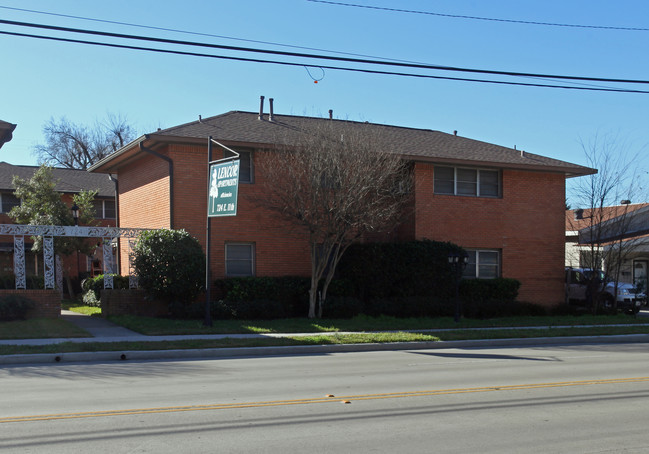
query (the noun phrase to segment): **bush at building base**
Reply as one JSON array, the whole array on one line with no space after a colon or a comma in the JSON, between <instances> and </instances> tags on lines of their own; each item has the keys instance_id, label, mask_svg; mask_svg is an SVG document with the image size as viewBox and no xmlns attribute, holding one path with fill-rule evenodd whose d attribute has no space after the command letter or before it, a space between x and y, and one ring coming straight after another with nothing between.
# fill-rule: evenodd
<instances>
[{"instance_id":1,"label":"bush at building base","mask_svg":"<svg viewBox=\"0 0 649 454\"><path fill-rule=\"evenodd\" d=\"M184 230L174 230L163 229L146 231L141 234L135 247L133 264L138 280L139 287L146 291L150 298L166 301L175 316L184 316L187 307L191 305L204 290L205 278L205 256L199 242Z\"/></svg>"}]
</instances>

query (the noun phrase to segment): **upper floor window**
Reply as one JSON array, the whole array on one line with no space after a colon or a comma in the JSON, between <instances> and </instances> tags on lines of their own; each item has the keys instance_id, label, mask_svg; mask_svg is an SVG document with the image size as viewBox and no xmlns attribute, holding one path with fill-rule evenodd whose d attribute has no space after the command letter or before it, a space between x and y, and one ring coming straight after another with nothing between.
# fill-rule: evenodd
<instances>
[{"instance_id":1,"label":"upper floor window","mask_svg":"<svg viewBox=\"0 0 649 454\"><path fill-rule=\"evenodd\" d=\"M20 200L14 195L10 193L2 193L0 196L1 202L0 206L1 206L2 213L8 213L12 208L16 206L20 206Z\"/></svg>"},{"instance_id":2,"label":"upper floor window","mask_svg":"<svg viewBox=\"0 0 649 454\"><path fill-rule=\"evenodd\" d=\"M436 166L434 169L434 192L437 194L443 194L484 197L499 197L501 193L500 182L500 173L496 170L492 170Z\"/></svg>"},{"instance_id":3,"label":"upper floor window","mask_svg":"<svg viewBox=\"0 0 649 454\"><path fill-rule=\"evenodd\" d=\"M95 199L93 203L95 210L95 217L98 219L116 219L116 209L114 200L99 200Z\"/></svg>"},{"instance_id":4,"label":"upper floor window","mask_svg":"<svg viewBox=\"0 0 649 454\"><path fill-rule=\"evenodd\" d=\"M253 161L252 156L252 151L248 150L241 150L237 149L236 152L239 153L240 166L239 173L239 182L244 183L254 183ZM224 157L230 157L234 155L226 150L225 149Z\"/></svg>"},{"instance_id":5,"label":"upper floor window","mask_svg":"<svg viewBox=\"0 0 649 454\"><path fill-rule=\"evenodd\" d=\"M500 277L500 251L496 250L467 250L469 260L462 277L469 278L492 279Z\"/></svg>"}]
</instances>

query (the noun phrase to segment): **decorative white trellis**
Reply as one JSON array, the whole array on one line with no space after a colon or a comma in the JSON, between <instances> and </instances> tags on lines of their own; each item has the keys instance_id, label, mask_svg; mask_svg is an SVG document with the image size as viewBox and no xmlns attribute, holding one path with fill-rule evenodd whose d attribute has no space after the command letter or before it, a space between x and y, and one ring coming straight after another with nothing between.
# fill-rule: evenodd
<instances>
[{"instance_id":1,"label":"decorative white trellis","mask_svg":"<svg viewBox=\"0 0 649 454\"><path fill-rule=\"evenodd\" d=\"M58 283L58 288L62 288L62 275L60 258L54 253L54 237L79 237L98 238L102 239L104 288L113 289L113 265L112 242L118 238L128 238L129 278L129 288L137 288L137 280L133 272L132 259L135 240L145 229L109 227L63 226L29 225L13 224L0 224L0 235L12 235L14 239L14 270L16 285L16 289L26 289L26 272L24 246L24 236L43 236L43 256L45 285L46 289L55 289Z\"/></svg>"}]
</instances>

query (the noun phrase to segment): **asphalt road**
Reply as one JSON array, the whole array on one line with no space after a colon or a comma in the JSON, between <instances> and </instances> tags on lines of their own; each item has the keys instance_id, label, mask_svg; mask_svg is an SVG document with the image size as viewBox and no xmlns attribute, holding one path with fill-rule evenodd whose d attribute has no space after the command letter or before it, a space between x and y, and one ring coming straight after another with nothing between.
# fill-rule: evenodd
<instances>
[{"instance_id":1,"label":"asphalt road","mask_svg":"<svg viewBox=\"0 0 649 454\"><path fill-rule=\"evenodd\" d=\"M649 344L558 345L533 347L362 352L315 355L173 361L129 361L123 362L5 366L0 369L0 450L4 453L215 453L329 453L402 452L471 453L642 453L649 451Z\"/></svg>"}]
</instances>

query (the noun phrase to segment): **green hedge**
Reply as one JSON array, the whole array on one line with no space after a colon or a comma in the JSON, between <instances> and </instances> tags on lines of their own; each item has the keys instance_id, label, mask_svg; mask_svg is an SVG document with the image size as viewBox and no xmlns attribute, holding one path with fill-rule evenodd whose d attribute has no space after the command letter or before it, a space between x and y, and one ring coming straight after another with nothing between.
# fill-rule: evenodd
<instances>
[{"instance_id":1,"label":"green hedge","mask_svg":"<svg viewBox=\"0 0 649 454\"><path fill-rule=\"evenodd\" d=\"M44 289L44 276L28 275L26 277L26 289ZM0 289L15 289L15 276L12 274L8 274L4 275L0 275Z\"/></svg>"},{"instance_id":2,"label":"green hedge","mask_svg":"<svg viewBox=\"0 0 649 454\"><path fill-rule=\"evenodd\" d=\"M453 316L455 308L455 279L448 261L448 253L461 253L463 249L451 243L426 240L400 243L377 243L352 245L343 257L337 271L337 278L331 282L323 310L323 316L329 318L345 318L363 314L374 316L386 315L398 317L438 317ZM304 317L307 312L310 277L245 277L216 280L215 284L217 289L213 311L215 318L266 319L289 317ZM498 278L494 279L465 279L460 281L460 298L463 303L463 316L471 318L484 318L513 315L530 315L544 313L543 309L536 306L516 302L520 282L513 279Z\"/></svg>"},{"instance_id":3,"label":"green hedge","mask_svg":"<svg viewBox=\"0 0 649 454\"><path fill-rule=\"evenodd\" d=\"M465 279L460 282L460 297L463 302L463 312L465 317L472 318L488 318L521 315L541 315L546 311L539 306L516 302L520 285L519 280L504 278L496 279Z\"/></svg>"},{"instance_id":4,"label":"green hedge","mask_svg":"<svg viewBox=\"0 0 649 454\"><path fill-rule=\"evenodd\" d=\"M275 304L277 316L270 318L277 318L281 316L302 316L306 313L306 309L300 314L302 308L308 308L308 294L310 286L310 278L288 276L284 277L249 277L221 279L214 282L217 290L216 299L225 301L224 311L230 311L234 314L250 313L255 311L236 307L243 305L239 303L250 303L256 301L274 301L281 302L281 308ZM272 306L266 303L265 306ZM241 318L239 315L234 318Z\"/></svg>"},{"instance_id":5,"label":"green hedge","mask_svg":"<svg viewBox=\"0 0 649 454\"><path fill-rule=\"evenodd\" d=\"M101 305L100 300L101 292L104 288L104 275L102 274L84 279L81 283L82 293L82 299L85 305L93 307L100 307ZM113 274L113 289L129 289L129 277Z\"/></svg>"},{"instance_id":6,"label":"green hedge","mask_svg":"<svg viewBox=\"0 0 649 454\"><path fill-rule=\"evenodd\" d=\"M0 320L7 321L25 319L28 311L35 307L35 303L31 300L19 294L10 294L8 295L0 296Z\"/></svg>"},{"instance_id":7,"label":"green hedge","mask_svg":"<svg viewBox=\"0 0 649 454\"><path fill-rule=\"evenodd\" d=\"M454 294L454 283L453 274L448 262L449 253L459 253L463 250L453 243L425 240L400 243L376 243L351 245L342 258L337 271L338 276L351 282L354 287L355 295L366 303L378 299L401 297L428 296L434 295L441 300L452 298Z\"/></svg>"},{"instance_id":8,"label":"green hedge","mask_svg":"<svg viewBox=\"0 0 649 454\"><path fill-rule=\"evenodd\" d=\"M329 318L352 317L361 313L372 316L387 315L398 317L431 317L452 316L455 308L455 279L448 261L448 254L463 252L460 247L451 243L425 240L412 242L356 244L351 246L342 258L337 270L337 278L332 280L322 314ZM303 317L307 310L310 279L302 277L247 277L216 280L218 302L214 305L215 318L260 318ZM483 318L512 315L527 315L545 312L541 307L516 302L521 282L513 279L499 278L495 279L465 279L460 281L460 298L463 303L463 316L471 318Z\"/></svg>"},{"instance_id":9,"label":"green hedge","mask_svg":"<svg viewBox=\"0 0 649 454\"><path fill-rule=\"evenodd\" d=\"M308 306L310 283L310 278L306 277L286 276L282 277L246 277L215 280L216 291L214 309L214 318L224 318L249 319L254 318L269 319L291 317L304 317L308 312ZM350 317L356 315L362 311L362 305L359 300L346 300L350 307L343 303L343 298L350 298L353 293L353 289L349 281L334 278L329 287L327 301L322 312L329 318Z\"/></svg>"}]
</instances>

